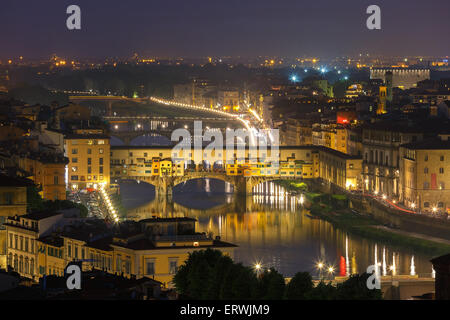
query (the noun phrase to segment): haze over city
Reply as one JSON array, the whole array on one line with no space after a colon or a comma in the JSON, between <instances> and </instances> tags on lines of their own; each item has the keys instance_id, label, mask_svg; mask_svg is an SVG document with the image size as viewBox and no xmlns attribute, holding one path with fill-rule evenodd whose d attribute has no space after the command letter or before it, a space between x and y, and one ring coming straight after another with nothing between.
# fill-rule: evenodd
<instances>
[{"instance_id":1,"label":"haze over city","mask_svg":"<svg viewBox=\"0 0 450 320\"><path fill-rule=\"evenodd\" d=\"M382 13L381 30L368 30L365 25L367 17L366 8L372 3L368 1L353 0L341 1L272 1L266 0L232 1L146 1L142 0L128 1L77 1L82 13L82 30L70 31L65 27L66 9L73 1L59 1L44 5L41 1L4 0L0 14L2 26L0 30L2 49L0 57L4 59L20 55L29 58L43 58L55 53L68 57L91 58L116 56L125 57L137 52L144 56L188 57L211 56L282 56L293 57L307 55L330 57L345 55L356 55L362 52L377 55L427 55L438 56L447 55L450 48L448 41L443 41L448 35L450 28L448 17L450 3L445 0L377 1Z\"/></svg>"}]
</instances>

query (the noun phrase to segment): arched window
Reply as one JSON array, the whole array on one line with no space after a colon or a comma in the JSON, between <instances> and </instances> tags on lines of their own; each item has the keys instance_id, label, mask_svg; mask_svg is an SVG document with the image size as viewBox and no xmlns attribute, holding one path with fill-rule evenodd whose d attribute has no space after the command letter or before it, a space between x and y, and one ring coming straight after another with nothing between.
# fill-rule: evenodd
<instances>
[{"instance_id":1,"label":"arched window","mask_svg":"<svg viewBox=\"0 0 450 320\"><path fill-rule=\"evenodd\" d=\"M24 264L23 257L24 256L20 256L19 261L19 273L22 273L23 271Z\"/></svg>"},{"instance_id":2,"label":"arched window","mask_svg":"<svg viewBox=\"0 0 450 320\"><path fill-rule=\"evenodd\" d=\"M18 257L16 253L14 256L14 263L13 267L16 272L18 269Z\"/></svg>"},{"instance_id":3,"label":"arched window","mask_svg":"<svg viewBox=\"0 0 450 320\"><path fill-rule=\"evenodd\" d=\"M24 272L25 274L29 274L29 260L27 256L25 259Z\"/></svg>"},{"instance_id":4,"label":"arched window","mask_svg":"<svg viewBox=\"0 0 450 320\"><path fill-rule=\"evenodd\" d=\"M30 274L33 275L34 275L34 258L31 258L30 261Z\"/></svg>"},{"instance_id":5,"label":"arched window","mask_svg":"<svg viewBox=\"0 0 450 320\"><path fill-rule=\"evenodd\" d=\"M9 253L8 258L7 264L8 266L12 266L13 261L13 257L12 253Z\"/></svg>"}]
</instances>

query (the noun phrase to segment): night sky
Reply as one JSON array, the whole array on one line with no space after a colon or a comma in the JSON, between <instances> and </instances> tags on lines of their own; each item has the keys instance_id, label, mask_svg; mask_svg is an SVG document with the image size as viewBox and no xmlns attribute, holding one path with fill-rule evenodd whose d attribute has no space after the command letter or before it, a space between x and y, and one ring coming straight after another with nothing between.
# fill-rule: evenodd
<instances>
[{"instance_id":1,"label":"night sky","mask_svg":"<svg viewBox=\"0 0 450 320\"><path fill-rule=\"evenodd\" d=\"M313 55L321 57L331 57L343 55L355 55L361 52L389 55L430 55L443 56L449 54L450 0L315 0L311 1L297 0L163 0L159 1L147 0L108 1L102 0L44 0L38 1L2 0L0 6L0 58L12 58L22 55L26 58L39 58L48 57L53 53L69 57L101 57L112 56L129 57L134 51L142 55L173 56L239 56L275 55L288 56ZM69 31L66 27L66 7L72 4L80 5L82 15L82 31ZM366 25L366 8L372 4L380 5L382 12L382 30L367 30Z\"/></svg>"}]
</instances>

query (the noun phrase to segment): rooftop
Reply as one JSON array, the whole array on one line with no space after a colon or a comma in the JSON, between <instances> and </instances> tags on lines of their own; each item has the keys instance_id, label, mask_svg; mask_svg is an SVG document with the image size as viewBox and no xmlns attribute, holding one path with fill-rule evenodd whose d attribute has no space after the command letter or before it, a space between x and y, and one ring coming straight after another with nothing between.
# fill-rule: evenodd
<instances>
[{"instance_id":1,"label":"rooftop","mask_svg":"<svg viewBox=\"0 0 450 320\"><path fill-rule=\"evenodd\" d=\"M443 140L436 138L432 139L430 139L404 144L401 146L408 149L419 150L450 150L450 140Z\"/></svg>"}]
</instances>

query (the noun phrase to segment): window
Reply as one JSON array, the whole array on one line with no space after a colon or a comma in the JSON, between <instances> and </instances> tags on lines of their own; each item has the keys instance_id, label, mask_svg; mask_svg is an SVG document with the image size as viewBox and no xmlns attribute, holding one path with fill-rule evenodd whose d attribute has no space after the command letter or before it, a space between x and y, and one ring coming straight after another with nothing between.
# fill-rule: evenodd
<instances>
[{"instance_id":1,"label":"window","mask_svg":"<svg viewBox=\"0 0 450 320\"><path fill-rule=\"evenodd\" d=\"M105 141L103 140L98 140L98 144L105 144Z\"/></svg>"},{"instance_id":2,"label":"window","mask_svg":"<svg viewBox=\"0 0 450 320\"><path fill-rule=\"evenodd\" d=\"M444 173L444 168L439 168L439 173L442 174Z\"/></svg>"},{"instance_id":3,"label":"window","mask_svg":"<svg viewBox=\"0 0 450 320\"><path fill-rule=\"evenodd\" d=\"M88 174L92 173L92 167L88 167L88 173L87 171Z\"/></svg>"},{"instance_id":4,"label":"window","mask_svg":"<svg viewBox=\"0 0 450 320\"><path fill-rule=\"evenodd\" d=\"M78 149L74 148L73 150L72 148L72 154L77 154L78 153Z\"/></svg>"},{"instance_id":5,"label":"window","mask_svg":"<svg viewBox=\"0 0 450 320\"><path fill-rule=\"evenodd\" d=\"M87 150L87 154L92 154L92 149L88 148Z\"/></svg>"},{"instance_id":6,"label":"window","mask_svg":"<svg viewBox=\"0 0 450 320\"><path fill-rule=\"evenodd\" d=\"M424 161L428 161L428 155L425 155Z\"/></svg>"},{"instance_id":7,"label":"window","mask_svg":"<svg viewBox=\"0 0 450 320\"><path fill-rule=\"evenodd\" d=\"M424 173L427 174L428 174L428 169L426 166L424 169Z\"/></svg>"},{"instance_id":8,"label":"window","mask_svg":"<svg viewBox=\"0 0 450 320\"><path fill-rule=\"evenodd\" d=\"M72 248L70 244L68 246L68 257L71 257L71 248Z\"/></svg>"},{"instance_id":9,"label":"window","mask_svg":"<svg viewBox=\"0 0 450 320\"><path fill-rule=\"evenodd\" d=\"M438 205L439 208L443 208L444 207L444 203L443 202L439 202Z\"/></svg>"},{"instance_id":10,"label":"window","mask_svg":"<svg viewBox=\"0 0 450 320\"><path fill-rule=\"evenodd\" d=\"M11 192L6 192L4 193L5 203L6 205L10 205L13 204L13 200L14 194Z\"/></svg>"},{"instance_id":11,"label":"window","mask_svg":"<svg viewBox=\"0 0 450 320\"><path fill-rule=\"evenodd\" d=\"M178 267L177 266L177 260L171 260L169 263L169 273L172 274L176 274L177 272Z\"/></svg>"},{"instance_id":12,"label":"window","mask_svg":"<svg viewBox=\"0 0 450 320\"><path fill-rule=\"evenodd\" d=\"M72 172L77 172L77 166L74 166L71 168Z\"/></svg>"},{"instance_id":13,"label":"window","mask_svg":"<svg viewBox=\"0 0 450 320\"><path fill-rule=\"evenodd\" d=\"M423 187L425 189L429 189L429 182L424 182Z\"/></svg>"},{"instance_id":14,"label":"window","mask_svg":"<svg viewBox=\"0 0 450 320\"><path fill-rule=\"evenodd\" d=\"M104 153L104 149L102 148L99 149L99 154L103 154Z\"/></svg>"},{"instance_id":15,"label":"window","mask_svg":"<svg viewBox=\"0 0 450 320\"><path fill-rule=\"evenodd\" d=\"M429 202L424 202L424 207L427 208L430 206Z\"/></svg>"},{"instance_id":16,"label":"window","mask_svg":"<svg viewBox=\"0 0 450 320\"><path fill-rule=\"evenodd\" d=\"M442 154L440 157L440 161L444 161L444 156Z\"/></svg>"},{"instance_id":17,"label":"window","mask_svg":"<svg viewBox=\"0 0 450 320\"><path fill-rule=\"evenodd\" d=\"M78 161L78 159L76 158L72 158L72 163L77 163Z\"/></svg>"},{"instance_id":18,"label":"window","mask_svg":"<svg viewBox=\"0 0 450 320\"><path fill-rule=\"evenodd\" d=\"M13 245L13 234L9 234L9 246L10 248L14 248Z\"/></svg>"},{"instance_id":19,"label":"window","mask_svg":"<svg viewBox=\"0 0 450 320\"><path fill-rule=\"evenodd\" d=\"M154 275L155 271L155 265L153 261L147 261L146 264L146 274L149 275Z\"/></svg>"},{"instance_id":20,"label":"window","mask_svg":"<svg viewBox=\"0 0 450 320\"><path fill-rule=\"evenodd\" d=\"M59 183L59 177L58 176L54 176L54 185L58 185Z\"/></svg>"},{"instance_id":21,"label":"window","mask_svg":"<svg viewBox=\"0 0 450 320\"><path fill-rule=\"evenodd\" d=\"M90 165L91 165L92 161L92 159L91 158L87 158L87 164Z\"/></svg>"},{"instance_id":22,"label":"window","mask_svg":"<svg viewBox=\"0 0 450 320\"><path fill-rule=\"evenodd\" d=\"M103 158L99 158L99 164L102 165L103 165Z\"/></svg>"},{"instance_id":23,"label":"window","mask_svg":"<svg viewBox=\"0 0 450 320\"><path fill-rule=\"evenodd\" d=\"M99 173L102 174L103 174L103 166L100 166L99 169Z\"/></svg>"}]
</instances>

